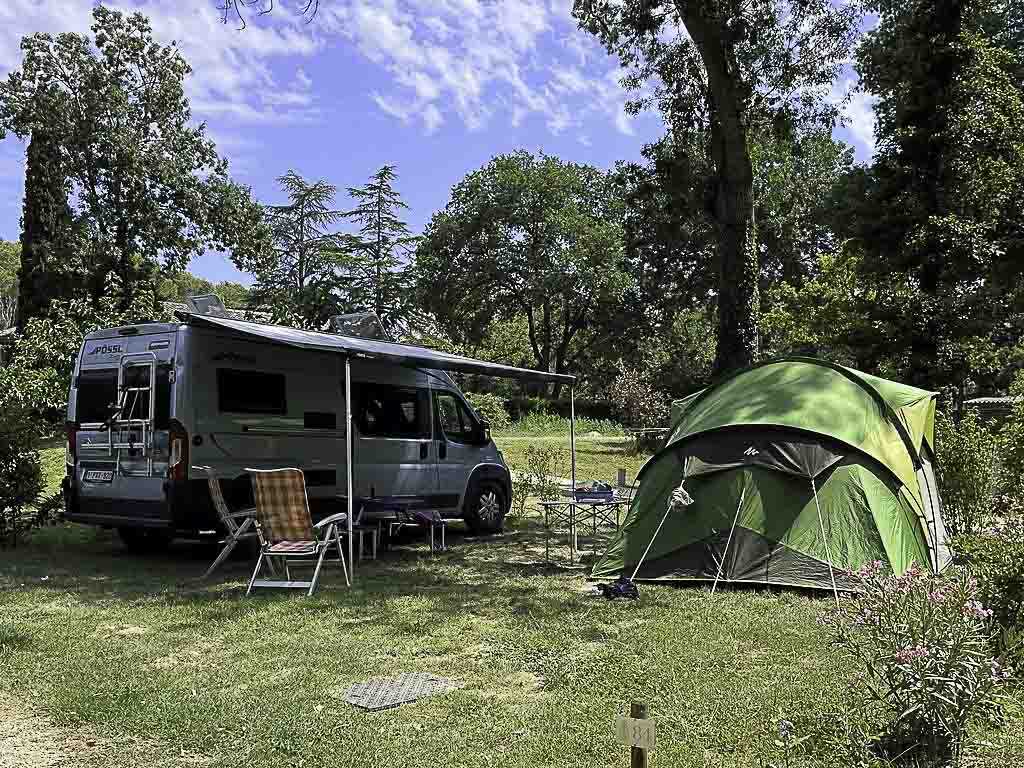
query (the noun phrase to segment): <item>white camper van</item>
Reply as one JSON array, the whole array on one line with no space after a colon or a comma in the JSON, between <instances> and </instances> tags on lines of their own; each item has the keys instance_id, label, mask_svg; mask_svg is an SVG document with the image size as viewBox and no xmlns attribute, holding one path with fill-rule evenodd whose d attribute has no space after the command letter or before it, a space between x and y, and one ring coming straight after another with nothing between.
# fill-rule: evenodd
<instances>
[{"instance_id":1,"label":"white camper van","mask_svg":"<svg viewBox=\"0 0 1024 768\"><path fill-rule=\"evenodd\" d=\"M203 474L190 469L195 465L211 466L221 479L228 505L239 508L252 504L251 484L245 468L302 467L314 519L325 514L347 495L345 357L330 349L343 345L351 362L354 499L400 500L409 506L437 509L446 517L462 517L475 533L500 531L512 496L510 472L483 422L446 372L417 365L416 361L443 353L398 344L225 319L213 314L181 314L182 323L149 323L88 333L75 365L68 406L65 495L69 520L117 529L130 547L145 548L163 544L175 537L200 537L217 532L218 524Z\"/></svg>"}]
</instances>

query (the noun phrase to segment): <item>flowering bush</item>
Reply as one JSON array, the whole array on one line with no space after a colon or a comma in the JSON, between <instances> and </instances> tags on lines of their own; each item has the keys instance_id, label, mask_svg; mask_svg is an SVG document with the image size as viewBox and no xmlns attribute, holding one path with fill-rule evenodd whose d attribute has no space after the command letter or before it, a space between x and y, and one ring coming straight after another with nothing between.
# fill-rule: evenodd
<instances>
[{"instance_id":1,"label":"flowering bush","mask_svg":"<svg viewBox=\"0 0 1024 768\"><path fill-rule=\"evenodd\" d=\"M921 749L932 760L959 756L970 719L997 708L999 688L1010 678L1010 672L991 654L992 612L979 601L977 580L965 569L957 568L946 577L935 578L914 566L899 578L884 572L881 563L876 561L858 573L864 593L821 620L832 628L836 643L863 665L867 700L884 720L879 741L886 755L905 754Z\"/></svg>"}]
</instances>

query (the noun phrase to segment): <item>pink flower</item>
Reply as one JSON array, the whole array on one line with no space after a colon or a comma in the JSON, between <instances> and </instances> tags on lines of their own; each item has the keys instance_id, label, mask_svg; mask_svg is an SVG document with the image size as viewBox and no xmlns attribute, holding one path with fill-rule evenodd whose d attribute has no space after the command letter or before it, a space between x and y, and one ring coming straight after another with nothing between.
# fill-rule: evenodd
<instances>
[{"instance_id":1,"label":"pink flower","mask_svg":"<svg viewBox=\"0 0 1024 768\"><path fill-rule=\"evenodd\" d=\"M981 619L986 619L992 616L992 610L986 608L977 600L967 601L964 607L964 614L969 617Z\"/></svg>"},{"instance_id":2,"label":"pink flower","mask_svg":"<svg viewBox=\"0 0 1024 768\"><path fill-rule=\"evenodd\" d=\"M905 663L909 663L916 660L925 658L930 655L930 651L922 646L918 645L913 647L902 649L893 655L899 661Z\"/></svg>"}]
</instances>

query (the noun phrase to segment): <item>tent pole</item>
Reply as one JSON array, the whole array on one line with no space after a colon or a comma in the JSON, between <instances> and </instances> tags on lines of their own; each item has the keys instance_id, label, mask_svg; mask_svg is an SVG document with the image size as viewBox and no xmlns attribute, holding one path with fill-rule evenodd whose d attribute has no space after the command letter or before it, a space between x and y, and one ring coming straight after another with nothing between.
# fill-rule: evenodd
<instances>
[{"instance_id":1,"label":"tent pole","mask_svg":"<svg viewBox=\"0 0 1024 768\"><path fill-rule=\"evenodd\" d=\"M741 492L741 498L738 503L733 521L726 544L712 588L711 595L714 595L718 582L722 574L734 531L738 521L738 517L743 505L745 498L745 492L746 488L744 483L744 487Z\"/></svg>"},{"instance_id":2,"label":"tent pole","mask_svg":"<svg viewBox=\"0 0 1024 768\"><path fill-rule=\"evenodd\" d=\"M817 495L815 481L813 477L810 478L816 506L820 530L828 561L829 570L837 611L840 607L831 554L827 538L825 534L822 515Z\"/></svg>"},{"instance_id":3,"label":"tent pole","mask_svg":"<svg viewBox=\"0 0 1024 768\"><path fill-rule=\"evenodd\" d=\"M574 396L574 385L570 383L570 437L571 459L571 500L575 503L576 481L576 463L575 440L575 419Z\"/></svg>"},{"instance_id":4,"label":"tent pole","mask_svg":"<svg viewBox=\"0 0 1024 768\"><path fill-rule=\"evenodd\" d=\"M345 402L346 406L347 494L347 522L349 567L353 583L355 579L355 566L353 536L353 520L354 510L353 467L354 463L353 448L352 414L351 377L351 356L345 356Z\"/></svg>"}]
</instances>

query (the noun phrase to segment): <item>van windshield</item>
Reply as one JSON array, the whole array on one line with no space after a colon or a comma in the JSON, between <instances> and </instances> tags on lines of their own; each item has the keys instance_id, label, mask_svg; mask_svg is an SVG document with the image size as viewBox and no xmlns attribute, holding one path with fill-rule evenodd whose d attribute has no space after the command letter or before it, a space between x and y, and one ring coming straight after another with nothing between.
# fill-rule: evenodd
<instances>
[{"instance_id":1,"label":"van windshield","mask_svg":"<svg viewBox=\"0 0 1024 768\"><path fill-rule=\"evenodd\" d=\"M76 420L77 424L103 423L112 417L112 405L117 402L117 390L118 368L103 368L81 371L77 378ZM157 366L154 429L163 430L169 427L171 397L169 376L170 366ZM149 368L133 367L126 371L126 385L135 387L145 386ZM131 401L132 412L122 414L122 418L132 417L137 418L148 415L148 393L140 393L138 401Z\"/></svg>"}]
</instances>

